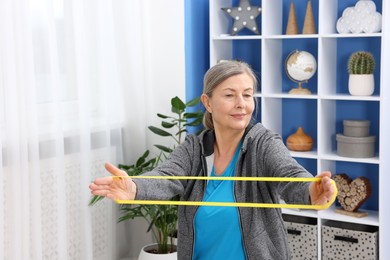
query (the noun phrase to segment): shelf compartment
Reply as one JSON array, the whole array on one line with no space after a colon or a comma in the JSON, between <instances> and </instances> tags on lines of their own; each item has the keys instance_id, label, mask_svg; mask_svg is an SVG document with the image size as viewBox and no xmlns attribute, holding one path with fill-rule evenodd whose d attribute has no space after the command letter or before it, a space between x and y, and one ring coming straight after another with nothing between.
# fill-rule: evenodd
<instances>
[{"instance_id":1,"label":"shelf compartment","mask_svg":"<svg viewBox=\"0 0 390 260\"><path fill-rule=\"evenodd\" d=\"M282 129L281 134L283 138L284 142L286 142L287 138L291 135L295 133L301 126L304 132L312 137L314 142L312 150L317 150L317 100L309 100L287 99L282 99Z\"/></svg>"},{"instance_id":2,"label":"shelf compartment","mask_svg":"<svg viewBox=\"0 0 390 260\"><path fill-rule=\"evenodd\" d=\"M350 223L334 221L324 221L321 228L321 233L322 259L379 259L378 246L379 229L375 226L363 225L354 223Z\"/></svg>"},{"instance_id":3,"label":"shelf compartment","mask_svg":"<svg viewBox=\"0 0 390 260\"><path fill-rule=\"evenodd\" d=\"M285 35L288 21L288 17L290 12L290 5L291 1L284 0L263 0L263 10L265 10L263 17L263 35ZM307 1L294 1L295 11L297 20L298 30L300 34L302 33L306 11L307 5ZM318 33L319 23L319 0L312 0L312 6L315 26Z\"/></svg>"},{"instance_id":4,"label":"shelf compartment","mask_svg":"<svg viewBox=\"0 0 390 260\"><path fill-rule=\"evenodd\" d=\"M319 154L327 156L333 155L336 156L337 147L336 134L343 133L343 120L351 119L356 120L370 120L370 135L376 136L375 151L377 155L379 152L379 128L380 124L379 119L379 102L371 102L356 100L319 100L319 118L318 125L319 135L322 137L318 145L319 149ZM344 157L348 160L356 161L356 159L367 160L371 160L374 158L352 158Z\"/></svg>"},{"instance_id":5,"label":"shelf compartment","mask_svg":"<svg viewBox=\"0 0 390 260\"><path fill-rule=\"evenodd\" d=\"M324 171L328 170L332 172L332 176L333 175L344 173L346 174L353 180L359 177L364 177L369 179L372 189L371 195L363 204L360 209L363 211L378 211L379 205L378 201L379 195L379 165L375 164L358 162L338 161L326 160L320 160L319 165L319 170ZM336 198L335 205L339 208L341 208Z\"/></svg>"},{"instance_id":6,"label":"shelf compartment","mask_svg":"<svg viewBox=\"0 0 390 260\"><path fill-rule=\"evenodd\" d=\"M304 255L309 259L318 259L317 253L317 241L318 233L317 222L317 218L310 218L299 216L293 215L283 214L284 223L286 227L288 235L288 242L291 253L292 259L300 259Z\"/></svg>"},{"instance_id":7,"label":"shelf compartment","mask_svg":"<svg viewBox=\"0 0 390 260\"><path fill-rule=\"evenodd\" d=\"M210 35L213 37L225 36L229 36L231 32L234 20L234 19L222 10L222 8L234 7L238 7L239 3L239 0L214 0L210 2L210 20L214 21L210 29ZM253 32L246 28L245 28L239 32L238 31L238 36L247 36L255 35ZM256 19L257 26L261 34L262 22L262 11ZM250 2L251 6L261 6L261 0L251 0Z\"/></svg>"},{"instance_id":8,"label":"shelf compartment","mask_svg":"<svg viewBox=\"0 0 390 260\"><path fill-rule=\"evenodd\" d=\"M301 157L295 157L296 161L302 166L309 172L313 175L313 177L317 175L318 170L317 169L317 161L316 159L312 159Z\"/></svg>"},{"instance_id":9,"label":"shelf compartment","mask_svg":"<svg viewBox=\"0 0 390 260\"><path fill-rule=\"evenodd\" d=\"M210 61L212 65L222 60L230 59L241 60L246 62L251 65L254 70L260 79L261 63L261 40L249 40L241 39L239 40L233 40L229 41L225 40L213 40L211 48L213 48L212 52L211 50L212 55L210 55ZM259 83L259 88L261 86ZM260 89L257 90L260 91Z\"/></svg>"},{"instance_id":10,"label":"shelf compartment","mask_svg":"<svg viewBox=\"0 0 390 260\"><path fill-rule=\"evenodd\" d=\"M299 157L307 157L312 158L316 156L315 153L317 145L317 101L313 99L300 100L298 99L286 99L262 97L262 122L264 126L281 135L285 144L288 136L296 132L300 126L302 127L305 132L313 138L314 143L311 153L294 153Z\"/></svg>"},{"instance_id":11,"label":"shelf compartment","mask_svg":"<svg viewBox=\"0 0 390 260\"><path fill-rule=\"evenodd\" d=\"M321 22L319 28L321 34L338 34L336 29L336 25L338 20L342 15L344 10L348 7L352 7L356 5L357 0L346 0L342 1L334 0L320 0L320 4L319 9L321 10L319 19ZM376 11L382 13L382 0L372 0L376 5ZM353 35L352 33L344 34L345 35ZM359 35L361 34L356 34Z\"/></svg>"},{"instance_id":12,"label":"shelf compartment","mask_svg":"<svg viewBox=\"0 0 390 260\"><path fill-rule=\"evenodd\" d=\"M319 83L318 90L320 95L328 96L335 95L349 95L348 86L349 77L348 68L348 61L351 54L358 51L369 51L374 55L375 61L375 66L374 77L375 83L374 96L380 96L380 84L381 44L381 37L371 37L357 38L345 37L343 38L325 38L319 39L320 50L318 54L319 64L318 69L319 77L318 81ZM329 56L329 53L336 53L336 55Z\"/></svg>"},{"instance_id":13,"label":"shelf compartment","mask_svg":"<svg viewBox=\"0 0 390 260\"><path fill-rule=\"evenodd\" d=\"M263 63L262 83L264 94L286 94L293 88L297 87L298 83L291 80L287 75L285 65L288 55L292 52L296 50L306 51L312 54L315 58L317 62L317 69L318 67L318 61L317 56L318 42L318 38L307 38L303 39L291 38L285 39L263 39L262 49L263 56L262 65ZM303 87L309 89L314 96L317 92L317 71L312 78L308 80L308 83L302 83Z\"/></svg>"}]
</instances>

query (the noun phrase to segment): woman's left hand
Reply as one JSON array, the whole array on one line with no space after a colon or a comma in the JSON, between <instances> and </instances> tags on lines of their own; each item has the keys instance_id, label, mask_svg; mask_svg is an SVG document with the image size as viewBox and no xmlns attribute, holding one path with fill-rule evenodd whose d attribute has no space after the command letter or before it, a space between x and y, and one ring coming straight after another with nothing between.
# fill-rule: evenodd
<instances>
[{"instance_id":1,"label":"woman's left hand","mask_svg":"<svg viewBox=\"0 0 390 260\"><path fill-rule=\"evenodd\" d=\"M317 178L321 178L321 182L312 182L309 187L309 191L312 205L323 205L329 202L333 197L335 192L336 192L333 184L332 183L331 176L331 172L327 171L325 171L316 176Z\"/></svg>"}]
</instances>

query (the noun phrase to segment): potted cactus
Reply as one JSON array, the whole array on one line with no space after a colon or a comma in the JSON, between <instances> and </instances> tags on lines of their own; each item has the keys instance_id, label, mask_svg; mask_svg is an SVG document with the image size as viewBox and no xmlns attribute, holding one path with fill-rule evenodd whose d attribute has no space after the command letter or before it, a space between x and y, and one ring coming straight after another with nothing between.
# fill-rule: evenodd
<instances>
[{"instance_id":1,"label":"potted cactus","mask_svg":"<svg viewBox=\"0 0 390 260\"><path fill-rule=\"evenodd\" d=\"M359 51L351 54L348 62L349 82L348 87L350 95L363 96L372 95L374 91L374 75L373 75L375 67L375 61L374 56L369 52L363 51Z\"/></svg>"}]
</instances>

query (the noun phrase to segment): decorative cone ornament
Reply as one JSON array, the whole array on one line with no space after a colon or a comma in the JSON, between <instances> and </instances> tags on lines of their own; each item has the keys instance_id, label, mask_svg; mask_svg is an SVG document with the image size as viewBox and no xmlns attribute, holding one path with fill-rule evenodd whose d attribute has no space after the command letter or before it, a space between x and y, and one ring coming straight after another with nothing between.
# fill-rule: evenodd
<instances>
[{"instance_id":1,"label":"decorative cone ornament","mask_svg":"<svg viewBox=\"0 0 390 260\"><path fill-rule=\"evenodd\" d=\"M312 5L311 0L308 0L305 17L302 33L305 34L316 34L316 31L314 19Z\"/></svg>"},{"instance_id":2,"label":"decorative cone ornament","mask_svg":"<svg viewBox=\"0 0 390 260\"><path fill-rule=\"evenodd\" d=\"M290 9L289 13L287 26L286 31L286 33L287 35L292 34L299 34L297 22L295 8L294 3L292 0L290 4Z\"/></svg>"}]
</instances>

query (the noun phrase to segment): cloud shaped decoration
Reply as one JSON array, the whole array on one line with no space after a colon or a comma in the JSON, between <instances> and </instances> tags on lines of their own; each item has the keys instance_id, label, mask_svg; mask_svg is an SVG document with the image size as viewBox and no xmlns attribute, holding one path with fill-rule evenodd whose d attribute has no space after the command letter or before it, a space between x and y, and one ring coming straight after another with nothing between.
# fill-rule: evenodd
<instances>
[{"instance_id":1,"label":"cloud shaped decoration","mask_svg":"<svg viewBox=\"0 0 390 260\"><path fill-rule=\"evenodd\" d=\"M376 6L374 2L370 0L359 0L354 7L348 7L343 11L342 15L338 20L336 26L337 31L342 34L347 33L373 33L380 32L382 28L382 17L380 13L376 11Z\"/></svg>"}]
</instances>

